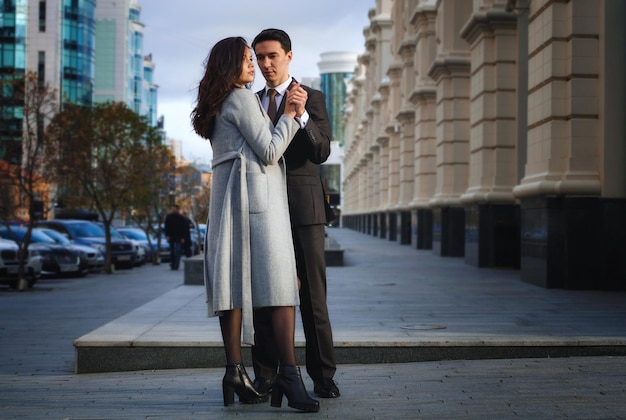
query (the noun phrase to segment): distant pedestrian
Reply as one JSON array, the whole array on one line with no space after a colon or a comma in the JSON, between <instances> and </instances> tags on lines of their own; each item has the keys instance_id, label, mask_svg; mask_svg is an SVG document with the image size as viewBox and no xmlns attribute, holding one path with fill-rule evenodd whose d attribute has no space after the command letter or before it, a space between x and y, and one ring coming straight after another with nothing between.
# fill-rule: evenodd
<instances>
[{"instance_id":1,"label":"distant pedestrian","mask_svg":"<svg viewBox=\"0 0 626 420\"><path fill-rule=\"evenodd\" d=\"M183 250L185 257L188 258L194 255L194 247L191 238L191 231L195 226L194 224L184 211L180 211L180 213L185 219L186 228L184 237Z\"/></svg>"},{"instance_id":2,"label":"distant pedestrian","mask_svg":"<svg viewBox=\"0 0 626 420\"><path fill-rule=\"evenodd\" d=\"M170 266L172 270L178 270L182 253L185 242L185 238L189 231L187 223L184 217L180 214L178 205L174 204L171 209L171 212L166 216L164 224L164 229L167 241L169 241L171 261Z\"/></svg>"}]
</instances>

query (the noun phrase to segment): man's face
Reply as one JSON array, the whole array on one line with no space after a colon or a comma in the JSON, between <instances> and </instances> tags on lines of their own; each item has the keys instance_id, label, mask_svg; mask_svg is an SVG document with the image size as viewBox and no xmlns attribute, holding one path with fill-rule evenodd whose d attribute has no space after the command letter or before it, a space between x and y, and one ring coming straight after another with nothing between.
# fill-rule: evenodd
<instances>
[{"instance_id":1,"label":"man's face","mask_svg":"<svg viewBox=\"0 0 626 420\"><path fill-rule=\"evenodd\" d=\"M257 63L269 87L275 87L286 81L289 75L289 67L292 57L292 51L285 52L278 41L268 40L256 44L254 48L255 54L257 59Z\"/></svg>"}]
</instances>

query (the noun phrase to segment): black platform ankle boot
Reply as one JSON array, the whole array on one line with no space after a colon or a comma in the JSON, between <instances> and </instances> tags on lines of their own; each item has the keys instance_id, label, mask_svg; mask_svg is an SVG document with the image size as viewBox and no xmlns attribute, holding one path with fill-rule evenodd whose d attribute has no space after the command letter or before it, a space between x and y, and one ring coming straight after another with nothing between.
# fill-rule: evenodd
<instances>
[{"instance_id":1,"label":"black platform ankle boot","mask_svg":"<svg viewBox=\"0 0 626 420\"><path fill-rule=\"evenodd\" d=\"M307 412L319 412L319 402L309 396L303 383L299 367L286 365L281 365L275 382L273 387L271 401L271 406L276 407L281 407L283 395L287 396L289 406L296 409Z\"/></svg>"},{"instance_id":2,"label":"black platform ankle boot","mask_svg":"<svg viewBox=\"0 0 626 420\"><path fill-rule=\"evenodd\" d=\"M244 366L242 364L226 365L226 372L223 379L223 393L224 405L227 406L234 404L234 394L236 393L239 397L240 402L248 404L253 404L260 403L267 400L267 393L265 394L259 393L248 376Z\"/></svg>"}]
</instances>

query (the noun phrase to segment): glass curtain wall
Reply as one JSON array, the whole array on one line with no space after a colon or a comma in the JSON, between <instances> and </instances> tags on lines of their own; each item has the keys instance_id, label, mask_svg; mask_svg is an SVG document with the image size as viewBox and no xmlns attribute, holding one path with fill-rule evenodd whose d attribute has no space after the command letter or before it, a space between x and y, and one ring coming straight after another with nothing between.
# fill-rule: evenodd
<instances>
[{"instance_id":1,"label":"glass curtain wall","mask_svg":"<svg viewBox=\"0 0 626 420\"><path fill-rule=\"evenodd\" d=\"M14 91L14 80L19 80L24 76L26 65L27 0L3 0L0 9L0 159L13 164L21 164L21 144L24 99Z\"/></svg>"},{"instance_id":2,"label":"glass curtain wall","mask_svg":"<svg viewBox=\"0 0 626 420\"><path fill-rule=\"evenodd\" d=\"M93 105L94 80L95 76L95 15L96 0L63 0L62 44L63 48L62 61L62 74L61 89L62 101L90 107Z\"/></svg>"}]
</instances>

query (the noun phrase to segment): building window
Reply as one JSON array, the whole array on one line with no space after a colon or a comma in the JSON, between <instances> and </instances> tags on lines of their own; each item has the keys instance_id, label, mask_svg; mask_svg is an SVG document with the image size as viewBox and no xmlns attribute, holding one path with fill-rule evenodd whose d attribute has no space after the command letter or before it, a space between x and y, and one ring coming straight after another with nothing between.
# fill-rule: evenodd
<instances>
[{"instance_id":1,"label":"building window","mask_svg":"<svg viewBox=\"0 0 626 420\"><path fill-rule=\"evenodd\" d=\"M45 85L45 51L39 51L38 54L38 66L37 64L38 81L39 87L44 87Z\"/></svg>"},{"instance_id":2,"label":"building window","mask_svg":"<svg viewBox=\"0 0 626 420\"><path fill-rule=\"evenodd\" d=\"M45 32L46 30L46 1L44 0L39 2L39 32Z\"/></svg>"}]
</instances>

